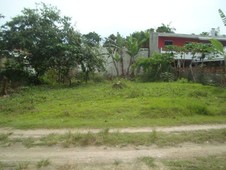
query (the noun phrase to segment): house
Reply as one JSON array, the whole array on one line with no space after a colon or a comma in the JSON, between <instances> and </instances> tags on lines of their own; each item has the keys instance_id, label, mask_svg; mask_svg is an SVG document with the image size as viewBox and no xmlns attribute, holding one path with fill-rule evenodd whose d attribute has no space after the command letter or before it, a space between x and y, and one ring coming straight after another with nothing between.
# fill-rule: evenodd
<instances>
[{"instance_id":1,"label":"house","mask_svg":"<svg viewBox=\"0 0 226 170\"><path fill-rule=\"evenodd\" d=\"M155 52L160 53L164 53L166 52L165 47L168 45L184 46L186 44L191 42L202 43L210 43L209 39L214 39L212 38L219 40L226 48L226 37L220 36L215 36L215 33L213 28L211 32L212 36L208 36L192 35L186 34L166 33L160 33L152 32L150 35L150 40L149 44L150 54L152 54ZM191 53L187 53L189 54L183 54L183 57L180 53L175 55L175 60L177 61L177 65L180 66L180 64L181 60L185 61L185 65L188 66L192 63L193 64L197 64L200 62L201 54L196 54L195 59ZM212 56L207 55L204 60L204 61L201 62L210 63L216 65L224 65L224 57L219 55L213 57L214 54L208 54Z\"/></svg>"}]
</instances>

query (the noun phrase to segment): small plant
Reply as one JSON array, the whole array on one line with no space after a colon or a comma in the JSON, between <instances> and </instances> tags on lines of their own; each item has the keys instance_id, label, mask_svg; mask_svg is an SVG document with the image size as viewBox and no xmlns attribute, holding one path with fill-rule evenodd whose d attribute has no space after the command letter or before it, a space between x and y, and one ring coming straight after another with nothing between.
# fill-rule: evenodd
<instances>
[{"instance_id":1,"label":"small plant","mask_svg":"<svg viewBox=\"0 0 226 170\"><path fill-rule=\"evenodd\" d=\"M117 82L112 85L113 90L114 89L122 89L127 86L122 82L120 81Z\"/></svg>"},{"instance_id":2,"label":"small plant","mask_svg":"<svg viewBox=\"0 0 226 170\"><path fill-rule=\"evenodd\" d=\"M4 165L1 161L0 164L0 170L3 170Z\"/></svg>"},{"instance_id":3,"label":"small plant","mask_svg":"<svg viewBox=\"0 0 226 170\"><path fill-rule=\"evenodd\" d=\"M188 80L184 78L181 78L176 81L179 83L188 83Z\"/></svg>"},{"instance_id":4,"label":"small plant","mask_svg":"<svg viewBox=\"0 0 226 170\"><path fill-rule=\"evenodd\" d=\"M25 147L30 148L34 145L34 139L32 138L26 138L28 139L24 139L22 142L22 143Z\"/></svg>"},{"instance_id":5,"label":"small plant","mask_svg":"<svg viewBox=\"0 0 226 170\"><path fill-rule=\"evenodd\" d=\"M150 157L142 157L138 159L143 162L149 167L154 168L156 166L154 162L156 160L154 158Z\"/></svg>"},{"instance_id":6,"label":"small plant","mask_svg":"<svg viewBox=\"0 0 226 170\"><path fill-rule=\"evenodd\" d=\"M153 143L155 143L157 139L157 132L154 128L154 131L153 129L150 135L150 141Z\"/></svg>"},{"instance_id":7,"label":"small plant","mask_svg":"<svg viewBox=\"0 0 226 170\"><path fill-rule=\"evenodd\" d=\"M16 170L24 170L28 169L29 163L30 162L22 162L18 164L16 168Z\"/></svg>"},{"instance_id":8,"label":"small plant","mask_svg":"<svg viewBox=\"0 0 226 170\"><path fill-rule=\"evenodd\" d=\"M208 92L199 90L197 90L192 92L188 95L191 97L197 97L195 98L202 97L207 97L208 96Z\"/></svg>"},{"instance_id":9,"label":"small plant","mask_svg":"<svg viewBox=\"0 0 226 170\"><path fill-rule=\"evenodd\" d=\"M50 165L50 161L48 159L44 159L38 162L37 163L37 168L48 167L46 166Z\"/></svg>"},{"instance_id":10,"label":"small plant","mask_svg":"<svg viewBox=\"0 0 226 170\"><path fill-rule=\"evenodd\" d=\"M0 134L0 140L1 142L4 141L8 140L8 136L10 135L6 134Z\"/></svg>"},{"instance_id":11,"label":"small plant","mask_svg":"<svg viewBox=\"0 0 226 170\"><path fill-rule=\"evenodd\" d=\"M190 112L193 113L200 115L211 115L210 111L208 110L207 106L199 105L192 105L187 107Z\"/></svg>"},{"instance_id":12,"label":"small plant","mask_svg":"<svg viewBox=\"0 0 226 170\"><path fill-rule=\"evenodd\" d=\"M123 162L120 160L114 160L114 163L112 163L116 166L117 166L121 163Z\"/></svg>"},{"instance_id":13,"label":"small plant","mask_svg":"<svg viewBox=\"0 0 226 170\"><path fill-rule=\"evenodd\" d=\"M164 72L160 74L160 77L162 81L167 82L172 82L176 79L175 78L174 74L173 74L169 72Z\"/></svg>"},{"instance_id":14,"label":"small plant","mask_svg":"<svg viewBox=\"0 0 226 170\"><path fill-rule=\"evenodd\" d=\"M7 146L11 145L11 140L9 139L9 135L11 135L11 133L6 133L8 134L0 134L0 144L4 144L2 145Z\"/></svg>"}]
</instances>

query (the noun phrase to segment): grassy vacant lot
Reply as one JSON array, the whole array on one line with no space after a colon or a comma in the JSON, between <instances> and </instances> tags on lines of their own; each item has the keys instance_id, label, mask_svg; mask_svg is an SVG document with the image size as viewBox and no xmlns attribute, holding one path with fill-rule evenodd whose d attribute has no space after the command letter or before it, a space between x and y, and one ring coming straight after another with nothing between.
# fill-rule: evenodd
<instances>
[{"instance_id":1,"label":"grassy vacant lot","mask_svg":"<svg viewBox=\"0 0 226 170\"><path fill-rule=\"evenodd\" d=\"M87 84L75 87L66 88L54 87L33 87L23 88L19 93L15 93L8 97L4 97L0 98L0 127L31 128L51 128L74 127L92 127L97 128L120 127L129 127L154 126L190 124L215 123L226 123L226 89L210 86L204 86L199 84L183 83L178 82L170 83L142 83L123 81L125 85L122 89L118 89L112 88L113 82L109 82L94 84Z\"/></svg>"}]
</instances>

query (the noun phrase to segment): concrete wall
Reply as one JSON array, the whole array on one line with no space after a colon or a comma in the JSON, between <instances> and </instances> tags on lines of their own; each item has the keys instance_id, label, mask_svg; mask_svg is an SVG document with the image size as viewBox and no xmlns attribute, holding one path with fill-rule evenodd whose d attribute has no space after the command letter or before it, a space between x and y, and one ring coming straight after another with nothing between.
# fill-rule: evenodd
<instances>
[{"instance_id":1,"label":"concrete wall","mask_svg":"<svg viewBox=\"0 0 226 170\"><path fill-rule=\"evenodd\" d=\"M111 76L116 76L117 74L115 67L113 63L112 58L110 58L107 54L107 49L103 47L101 47L101 53L103 54L105 55L103 55L106 62L105 66L107 74ZM124 73L128 72L127 71L127 69L129 65L130 57L126 52L126 48L125 47L123 51L123 55L124 63L123 61L124 67ZM141 48L138 53L136 57L135 56L135 60L141 57L148 57L148 49L146 48ZM121 67L121 63L119 62L117 62L117 67L119 71L119 75L121 75L122 72Z\"/></svg>"},{"instance_id":2,"label":"concrete wall","mask_svg":"<svg viewBox=\"0 0 226 170\"><path fill-rule=\"evenodd\" d=\"M150 34L149 45L150 55L151 55L156 52L159 53L160 52L158 46L158 33L154 32L151 32Z\"/></svg>"}]
</instances>

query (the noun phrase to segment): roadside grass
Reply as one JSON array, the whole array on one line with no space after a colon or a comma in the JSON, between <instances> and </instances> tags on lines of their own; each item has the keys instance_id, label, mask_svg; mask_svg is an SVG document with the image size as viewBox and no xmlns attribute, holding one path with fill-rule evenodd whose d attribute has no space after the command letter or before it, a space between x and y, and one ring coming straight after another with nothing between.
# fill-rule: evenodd
<instances>
[{"instance_id":1,"label":"roadside grass","mask_svg":"<svg viewBox=\"0 0 226 170\"><path fill-rule=\"evenodd\" d=\"M53 139L53 136L57 141L50 143L60 144L64 147L85 146L91 146L89 145L100 146L102 145L107 146L114 146L123 147L128 145L132 145L136 146L143 145L149 146L154 144L160 147L167 146L176 146L179 144L188 142L200 144L207 143L205 142L212 143L216 142L220 143L224 143L226 140L226 128L221 130L198 131L192 132L168 133L158 132L154 131L150 133L109 133L105 131L96 134L92 133L83 134L75 133L69 133L62 135L51 135L40 139L40 144L49 145L49 138Z\"/></svg>"},{"instance_id":2,"label":"roadside grass","mask_svg":"<svg viewBox=\"0 0 226 170\"><path fill-rule=\"evenodd\" d=\"M203 157L198 157L188 160L164 160L163 162L169 169L178 170L189 170L193 169L198 170L204 170L208 169L215 170L222 170L226 169L226 163L225 159L226 157L226 153L218 155Z\"/></svg>"},{"instance_id":3,"label":"roadside grass","mask_svg":"<svg viewBox=\"0 0 226 170\"><path fill-rule=\"evenodd\" d=\"M50 165L50 161L48 159L45 159L38 161L36 167L39 168L46 167Z\"/></svg>"},{"instance_id":4,"label":"roadside grass","mask_svg":"<svg viewBox=\"0 0 226 170\"><path fill-rule=\"evenodd\" d=\"M21 162L16 166L16 170L27 170L29 165L29 162Z\"/></svg>"},{"instance_id":5,"label":"roadside grass","mask_svg":"<svg viewBox=\"0 0 226 170\"><path fill-rule=\"evenodd\" d=\"M29 168L30 162L25 161L23 162L17 162L19 163L12 162L8 162L6 163L0 162L0 170L9 170L7 169L12 170L10 169L15 170L26 170L31 168Z\"/></svg>"},{"instance_id":6,"label":"roadside grass","mask_svg":"<svg viewBox=\"0 0 226 170\"><path fill-rule=\"evenodd\" d=\"M24 170L33 169L41 169L46 167L52 164L51 163L49 160L50 159L43 159L39 161L36 164L36 168L35 167L35 165L31 162L26 161L18 162L8 162L6 163L0 162L0 170L7 170L5 169L9 170L8 169L12 170L10 169L15 170Z\"/></svg>"},{"instance_id":7,"label":"roadside grass","mask_svg":"<svg viewBox=\"0 0 226 170\"><path fill-rule=\"evenodd\" d=\"M69 132L65 134L52 134L39 138L12 138L8 137L8 142L12 145L16 143L20 143L26 147L29 148L37 146L48 146L59 145L66 148L71 147L101 146L124 147L129 145L134 146L138 146L142 145L147 146L155 145L160 147L171 146L178 146L181 144L189 142L190 143L202 144L206 143L210 144L219 143L224 143L226 140L226 129L211 130L205 131L205 130L189 132L166 133L153 131L148 133L109 133L107 129L99 133L86 133L88 134L73 133ZM3 141L0 140L0 146L5 146Z\"/></svg>"},{"instance_id":8,"label":"roadside grass","mask_svg":"<svg viewBox=\"0 0 226 170\"><path fill-rule=\"evenodd\" d=\"M148 167L153 168L157 167L156 166L155 161L155 159L151 157L142 157L137 160L139 160L145 163Z\"/></svg>"},{"instance_id":9,"label":"roadside grass","mask_svg":"<svg viewBox=\"0 0 226 170\"><path fill-rule=\"evenodd\" d=\"M122 127L162 126L193 124L222 123L226 123L226 89L210 86L204 86L200 84L172 82L174 83L141 83L122 80L125 85L122 89L118 89L112 88L113 82L109 82L94 84L90 83L75 87L48 87L44 86L23 88L20 92L7 97L0 97L0 127L9 127L30 129L31 128L62 128L85 127L99 128Z\"/></svg>"}]
</instances>

